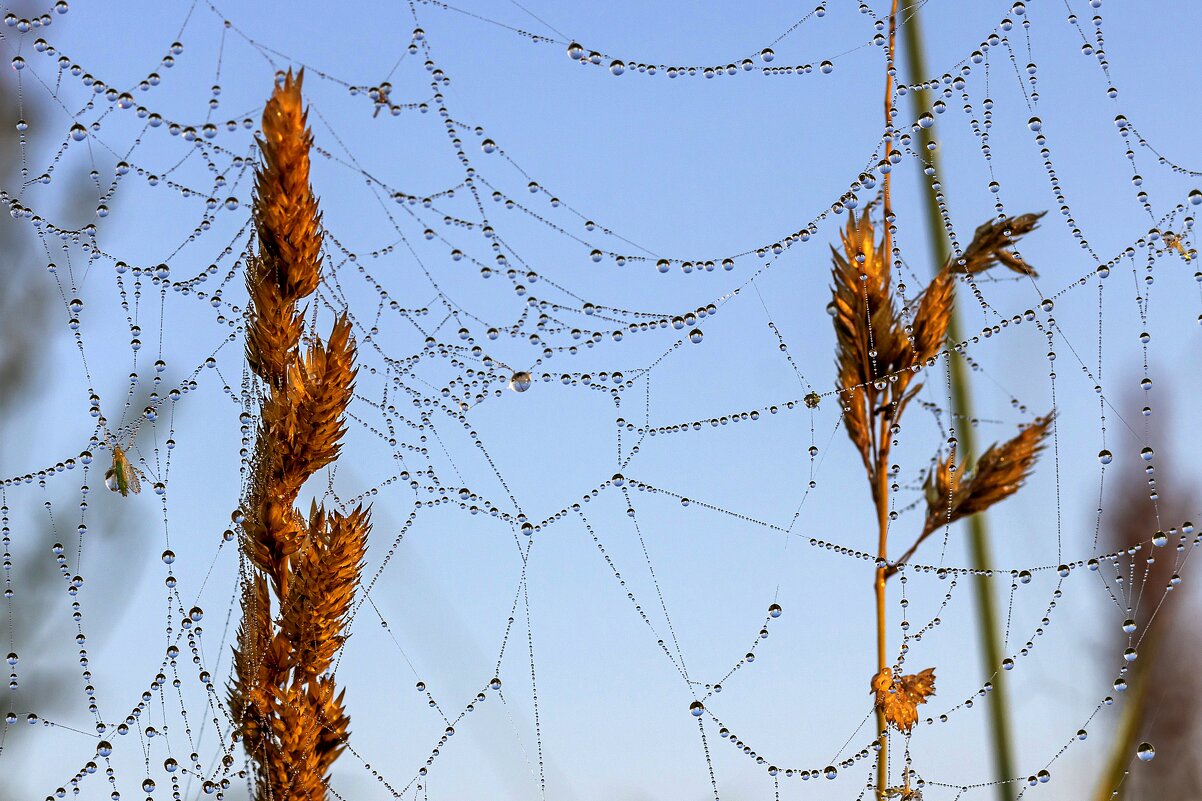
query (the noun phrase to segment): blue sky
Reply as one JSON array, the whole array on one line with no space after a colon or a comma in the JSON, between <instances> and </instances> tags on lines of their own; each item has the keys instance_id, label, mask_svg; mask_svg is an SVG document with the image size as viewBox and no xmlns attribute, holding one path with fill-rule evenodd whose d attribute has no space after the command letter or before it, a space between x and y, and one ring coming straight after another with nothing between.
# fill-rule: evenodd
<instances>
[{"instance_id":1,"label":"blue sky","mask_svg":"<svg viewBox=\"0 0 1202 801\"><path fill-rule=\"evenodd\" d=\"M487 239L443 215L481 223L480 211L464 188L428 209L394 203L391 192L426 198L464 180L438 112L423 54L403 56L415 25L404 3L333 10L326 3L79 3L47 29L19 36L5 27L5 46L27 60L21 91L42 104L26 157L35 176L66 143L49 185L26 188L21 203L66 229L89 220L120 159L135 167L109 200L90 267L77 245L69 267L58 249L12 267L65 283L47 333L38 401L15 412L4 463L6 477L52 464L87 447L95 421L87 416L90 389L111 421L121 418L130 372L148 382L161 350L167 386L194 375L198 387L144 426L138 452L166 500L149 491L123 500L103 490L95 467L81 552L76 531L80 469L9 493L16 542L31 560L47 561L44 501L88 584L82 595L94 681L106 720L120 720L156 672L166 644L165 568L158 554L170 547L181 601L205 608L201 653L223 683L236 614L236 552L219 547L239 486L241 346L213 306L144 281L138 313L144 345L135 355L113 264L169 265L173 281L197 276L215 261L218 274L199 288L207 293L246 247L250 172L233 166L219 190L206 160L224 172L234 157L253 156L251 131L220 129L209 155L94 95L35 48L41 35L83 70L122 90L158 71L162 81L134 101L185 126L258 117L275 69L303 65L317 146L313 177L331 240L327 294L355 313L363 351L356 417L332 485L342 499L369 492L375 514L367 573L373 575L396 546L358 619L341 665L357 753L344 755L332 786L345 798L389 798L366 760L396 789L409 785L452 718L497 674L504 682L455 725L455 732L422 780L431 798L700 799L713 795L691 702L705 692L685 682L657 638L701 685L723 681L706 708L774 765L822 769L870 741L868 681L873 670L871 564L829 553L810 537L869 551L876 540L867 487L830 395L815 412L783 407L812 389L833 388L833 337L828 316L829 244L845 217L832 215L768 267L752 253L729 270L658 273L657 258L719 260L779 241L822 215L872 163L881 130L882 50L854 4L832 3L775 45L773 66L832 61L831 74L765 76L756 71L706 80L629 70L619 77L569 59L561 38L630 63L728 64L756 54L802 15L794 6L462 2L457 8L555 39L545 44L454 9L416 5L435 66L451 79L440 90L477 175L487 216L531 293L571 309L556 313L568 325L605 332L597 345L535 365L543 346L519 337L486 335L520 320L526 303L504 276L480 277L480 263L496 265ZM1041 272L1038 280L980 281L987 310L961 285L962 329L973 333L1055 296L1054 383L1045 338L1032 321L970 347L979 441L1006 439L1024 422L1056 405L1056 448L1045 455L1031 484L991 513L996 564L1006 570L1088 560L1095 543L1103 441L1095 389L1100 339L1108 446L1121 466L1155 447L1157 477L1166 489L1187 466L1199 432L1184 403L1199 390L1196 268L1167 253L1145 283L1146 251L1119 261L1103 283L1094 274L1155 224L1135 196L1144 190L1157 218L1199 184L1136 146L1134 172L1114 116L1124 114L1157 152L1188 167L1197 115L1186 31L1196 30L1198 9L1164 4L1174 22L1151 23L1144 7L1070 2L1089 36L1100 15L1116 98L1062 4L1031 1L1027 36L1009 3L931 1L921 9L935 76L953 71L1010 15L1015 64L994 46L935 124L950 215L966 243L1000 200L1009 213L1050 210L1022 254ZM1118 625L1123 617L1094 573L1076 569L1062 585L1049 625L1040 622L1058 584L1054 570L1011 593L1006 579L994 581L1009 627L1007 654L1037 643L1009 676L1023 773L1036 773L1059 751L1107 693L1121 662ZM421 354L424 337L457 343L460 324L500 364L540 374L622 372L631 382L617 410L609 392L539 380L524 394L507 391L474 405L462 424L434 406L427 430L409 400L427 398L464 367L436 357L425 359L384 402L384 359ZM994 669L981 666L974 641L971 587L916 575L906 590L916 628L937 615L942 623L912 647L907 666L938 668L934 714L971 699ZM987 782L984 704L959 709L912 740L916 768L932 782ZM50 793L95 752L94 738L64 728L27 729L0 758L19 760L28 792ZM467 488L535 521L567 511L526 541L504 521L450 504L414 510L415 493L399 479L427 459L446 488ZM160 764L190 750L177 700L168 696L167 737L136 742L133 734L115 741L118 790L132 797L147 772L168 789ZM1050 769L1055 779L1042 793L1074 798L1107 751L1117 709L1108 707ZM919 202L919 173L909 158L893 173L900 242L915 286L931 274ZM580 309L584 301L670 317L714 303L702 341L662 328L622 337ZM773 798L774 783L704 719L723 798ZM947 435L916 407L909 414L898 458L902 477L915 483ZM621 433L615 418L655 427L780 406L759 419L646 438L623 466L636 434ZM37 664L73 671L76 633L64 592L44 625L53 650ZM781 797L851 798L869 777L868 761L842 772L839 781L781 781ZM1073 219L1097 256L1086 253L1061 214L1028 119L1037 115ZM81 680L43 714L61 724L91 732ZM959 526L920 550L920 562L966 566ZM373 117L371 102L345 85L392 83L393 102L430 105ZM180 662L191 726L214 716L186 658ZM204 214L204 196L239 198L232 210L218 207L209 230L188 240ZM991 162L969 121L992 99ZM84 300L81 331L87 373L66 318L65 301ZM397 405L398 452L380 437L380 405ZM1167 442L1144 426L1145 394L1157 420L1175 414ZM925 399L947 406L943 368L930 372ZM207 761L219 755L210 719L196 749ZM1104 506L1126 497L1112 470L1102 488ZM222 292L227 303L243 304L242 276L234 273ZM581 500L619 471L633 484ZM429 314L377 312L381 288L404 308ZM898 519L895 549L910 539L917 512ZM120 510L125 540L105 530L105 510ZM67 133L74 120L101 126L78 144ZM649 260L593 262L592 247ZM1029 105L1026 62L1036 62L1038 105ZM100 774L81 783L81 796L111 791ZM534 648L541 741L536 737L530 650ZM1138 334L1149 332L1147 394L1139 389L1145 351ZM177 37L183 51L167 69L159 63ZM579 344L565 332L543 334L549 345ZM494 188L532 212L490 200ZM955 798L955 790L930 788L927 798Z\"/></svg>"}]
</instances>

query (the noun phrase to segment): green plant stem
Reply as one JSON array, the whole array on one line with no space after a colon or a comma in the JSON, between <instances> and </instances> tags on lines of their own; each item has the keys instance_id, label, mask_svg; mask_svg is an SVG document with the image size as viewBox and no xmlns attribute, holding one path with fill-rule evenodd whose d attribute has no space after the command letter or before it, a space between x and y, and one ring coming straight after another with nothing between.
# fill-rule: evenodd
<instances>
[{"instance_id":1,"label":"green plant stem","mask_svg":"<svg viewBox=\"0 0 1202 801\"><path fill-rule=\"evenodd\" d=\"M1001 781L1013 779L1015 775L1006 686L1003 673L999 672L993 679L993 691L988 695L992 724L992 743L996 778ZM978 617L980 654L987 670L996 670L1002 659L997 610L991 584L983 579L973 582ZM951 357L949 361L953 412L961 464L966 464L975 451L974 430L968 423L972 403L970 388L963 361ZM935 264L942 267L951 256L935 192L924 176L922 181L927 229ZM927 76L917 7L912 7L904 25L908 72L912 81L923 80ZM967 518L972 566L980 571L990 569L991 562L987 521L983 513ZM926 146L932 141L930 129L922 128L919 134L922 150L942 180L937 153ZM954 310L946 333L950 342L960 342L958 316ZM919 114L929 108L926 90L912 93L915 108ZM996 784L998 801L1011 801L1013 793L1010 783Z\"/></svg>"}]
</instances>

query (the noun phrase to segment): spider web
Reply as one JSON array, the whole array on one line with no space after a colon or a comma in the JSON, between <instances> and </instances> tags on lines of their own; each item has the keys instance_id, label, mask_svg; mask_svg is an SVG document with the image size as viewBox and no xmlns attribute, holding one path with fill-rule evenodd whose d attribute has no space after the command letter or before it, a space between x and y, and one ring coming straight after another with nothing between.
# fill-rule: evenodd
<instances>
[{"instance_id":1,"label":"spider web","mask_svg":"<svg viewBox=\"0 0 1202 801\"><path fill-rule=\"evenodd\" d=\"M359 344L360 372L343 456L309 493L341 508L368 500L375 510L368 564L336 675L347 691L353 733L329 783L331 798L789 797L873 797L873 512L832 386L827 249L850 210L880 217L882 8L826 3L755 41L714 43L715 64L662 63L671 36L641 29L648 56L611 55L620 32L596 22L573 38L553 8L461 6L432 1L398 4L358 48L282 34L253 13L202 1L176 8L171 25L71 7L5 10L4 45L14 68L5 120L17 139L2 198L11 214L12 288L52 295L52 321L11 340L40 370L36 397L7 422L2 492L10 688L0 762L26 794L246 798L249 772L224 702L240 593L235 524L252 438L255 397L241 344L256 123L273 74L303 65L328 250L313 319L348 313ZM1005 680L1015 715L1019 774L1003 781L1013 796L1054 791L1072 798L1101 781L1120 724L1131 698L1152 641L1182 616L1199 511L1172 453L1198 440L1196 421L1153 422L1196 389L1198 289L1193 229L1197 174L1155 141L1165 117L1139 95L1138 64L1110 63L1101 3L1030 3L974 14L938 47L938 73L899 76L895 185L902 293L911 300L932 275L923 243L919 181L957 190L941 211L957 256L986 219L1049 208L1040 230L1017 245L1040 276L974 275L955 290L966 337L921 371L926 386L899 439L891 554L900 554L920 516L924 475L966 425L987 443L1053 409L1055 432L1030 484L994 510L995 568L974 571L959 525L932 537L903 569L889 599L890 657L908 671L935 665L940 682L911 737L892 737L891 777L907 769L927 800L993 796L985 697ZM972 591L985 581L1002 609L1004 662L979 664ZM815 173L732 174L737 151L787 149L797 139ZM688 135L686 160L644 140L660 126L708 127L718 107L740 115L722 135ZM951 413L950 358L970 366L978 416L964 421ZM143 490L124 497L104 485L117 447L127 455ZM927 161L918 133L932 126L946 176ZM1134 539L1113 532L1134 506ZM767 95L806 113L759 108ZM918 87L932 106L914 111Z\"/></svg>"}]
</instances>

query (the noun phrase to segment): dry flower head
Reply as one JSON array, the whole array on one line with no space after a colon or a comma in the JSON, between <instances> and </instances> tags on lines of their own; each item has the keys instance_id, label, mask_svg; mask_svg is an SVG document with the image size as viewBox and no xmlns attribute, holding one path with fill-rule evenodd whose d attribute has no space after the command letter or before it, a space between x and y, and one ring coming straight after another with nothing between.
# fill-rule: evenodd
<instances>
[{"instance_id":1,"label":"dry flower head","mask_svg":"<svg viewBox=\"0 0 1202 801\"><path fill-rule=\"evenodd\" d=\"M952 310L953 276L943 269L913 303L910 320L894 299L889 256L881 250L869 215L850 215L842 235L842 252L832 248L832 306L837 344L837 385L844 407L844 420L850 437L860 452L876 493L876 474L883 448L887 448L889 424L900 416L921 385L911 385L914 368L933 359L942 348Z\"/></svg>"},{"instance_id":2,"label":"dry flower head","mask_svg":"<svg viewBox=\"0 0 1202 801\"><path fill-rule=\"evenodd\" d=\"M297 305L319 287L322 244L321 216L309 182L309 151L312 141L301 97L302 74L287 73L266 105L263 116L262 162L256 172L254 219L259 248L246 269L250 299L246 339L247 361L261 384L260 407L249 485L243 500L242 549L247 563L230 701L247 753L255 764L257 801L323 801L332 764L344 747L350 721L329 670L346 637L344 630L359 582L370 525L370 512L360 506L345 513L328 512L314 502L306 518L295 507L301 488L314 473L337 459L355 379L355 346L347 316L339 316L325 342L312 332L303 351L304 311Z\"/></svg>"},{"instance_id":3,"label":"dry flower head","mask_svg":"<svg viewBox=\"0 0 1202 801\"><path fill-rule=\"evenodd\" d=\"M1028 478L1045 443L1053 418L1050 412L1024 428L1011 440L990 446L970 469L953 470L953 453L939 460L928 476L925 488L928 506L922 536L960 519L983 511L1016 492Z\"/></svg>"},{"instance_id":4,"label":"dry flower head","mask_svg":"<svg viewBox=\"0 0 1202 801\"><path fill-rule=\"evenodd\" d=\"M964 251L960 260L952 260L948 268L955 272L976 274L1000 264L1017 273L1034 277L1038 275L1035 270L1010 249L1016 240L1034 230L1043 216L1042 212L1020 215L987 222L978 227L968 248Z\"/></svg>"}]
</instances>

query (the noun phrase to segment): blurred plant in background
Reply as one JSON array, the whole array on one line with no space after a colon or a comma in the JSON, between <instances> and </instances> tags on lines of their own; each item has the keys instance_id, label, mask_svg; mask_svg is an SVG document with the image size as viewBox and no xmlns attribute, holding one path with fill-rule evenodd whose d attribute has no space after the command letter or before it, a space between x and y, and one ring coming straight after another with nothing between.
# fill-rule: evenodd
<instances>
[{"instance_id":1,"label":"blurred plant in background","mask_svg":"<svg viewBox=\"0 0 1202 801\"><path fill-rule=\"evenodd\" d=\"M1139 487L1148 485L1142 469L1135 464L1119 469L1110 486L1120 488L1118 496L1105 505L1109 512L1103 519L1103 550L1123 550L1144 544L1132 562L1136 576L1127 591L1136 597L1132 638L1139 645L1128 681L1124 708L1115 731L1108 765L1100 775L1094 796L1097 801L1129 799L1202 799L1202 762L1198 758L1202 724L1202 674L1197 663L1202 652L1202 631L1197 624L1201 606L1197 596L1175 597L1193 589L1176 585L1176 535L1184 522L1196 520L1200 498L1197 488L1165 476L1156 476L1156 489L1160 497L1155 503ZM1106 618L1109 625L1105 651L1112 654L1127 647L1128 636L1120 626L1120 618L1112 614ZM1141 743L1152 743L1156 753L1156 770L1130 770ZM1171 443L1172 420L1162 411L1156 419L1160 434L1153 434L1160 443ZM1169 535L1164 546L1149 548L1147 542L1162 528ZM1175 587L1162 604L1159 600L1163 589ZM1142 586L1138 580L1146 568Z\"/></svg>"},{"instance_id":2,"label":"blurred plant in background","mask_svg":"<svg viewBox=\"0 0 1202 801\"><path fill-rule=\"evenodd\" d=\"M50 549L56 538L64 538L38 504L11 505L13 498L3 497L7 549L14 563L11 597L0 603L4 628L11 632L13 648L20 658L19 684L9 688L4 711L22 716L34 710L44 717L78 710L79 672L72 662L61 659L62 636L56 625L70 620L69 596ZM43 355L55 322L56 300L39 259L34 231L5 214L0 216L0 269L5 281L0 296L0 473L7 476L29 471L33 441L17 432L28 429L29 416L36 415L39 392L53 367ZM19 100L13 72L7 69L0 73L0 183L6 187L22 186L22 150L14 122L19 118L27 120L26 148L33 148L46 110L26 95ZM93 470L88 479L93 491L91 537L104 538L104 552L91 558L98 569L118 561L132 582L144 568L139 561L122 558L145 532L129 522L128 509L108 498L101 481L103 473ZM94 203L89 200L86 174L63 176L64 189L58 199L63 220L86 220L94 213ZM0 750L10 766L22 763L18 753L33 740L23 736L29 726L0 727ZM91 624L89 633L102 639L107 629L119 623L122 604L116 593L106 593L97 599L109 613ZM0 783L0 800L23 798L22 779L38 779L5 772ZM43 499L57 506L59 499L48 495ZM67 541L68 554L76 549ZM65 487L70 496L79 492Z\"/></svg>"}]
</instances>

